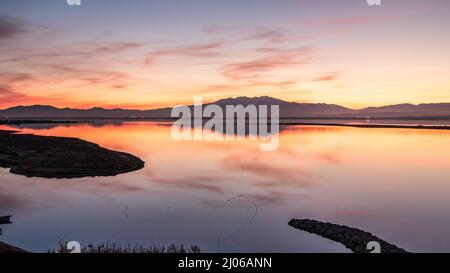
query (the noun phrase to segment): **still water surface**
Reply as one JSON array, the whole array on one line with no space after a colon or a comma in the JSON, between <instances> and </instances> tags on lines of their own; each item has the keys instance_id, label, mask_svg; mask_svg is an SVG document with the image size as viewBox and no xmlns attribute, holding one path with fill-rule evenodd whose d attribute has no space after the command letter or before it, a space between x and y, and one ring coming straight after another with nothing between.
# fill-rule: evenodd
<instances>
[{"instance_id":1,"label":"still water surface","mask_svg":"<svg viewBox=\"0 0 450 273\"><path fill-rule=\"evenodd\" d=\"M83 244L112 242L124 244L196 244L207 252L348 252L341 245L291 228L287 224L291 218L311 218L361 228L412 252L450 252L450 131L432 130L299 126L283 127L280 136L280 148L274 152L262 152L258 141L249 140L231 141L173 141L169 124L153 122L126 122L117 124L76 124L68 126L39 126L35 128L21 128L22 132L45 135L78 137L112 149L133 153L146 161L146 167L139 171L112 177L63 180L28 178L11 174L5 169L0 169L0 215L13 215L14 224L3 227L3 234L0 239L33 251L45 251L56 246L60 240L77 240ZM18 129L1 125L0 129Z\"/></svg>"}]
</instances>

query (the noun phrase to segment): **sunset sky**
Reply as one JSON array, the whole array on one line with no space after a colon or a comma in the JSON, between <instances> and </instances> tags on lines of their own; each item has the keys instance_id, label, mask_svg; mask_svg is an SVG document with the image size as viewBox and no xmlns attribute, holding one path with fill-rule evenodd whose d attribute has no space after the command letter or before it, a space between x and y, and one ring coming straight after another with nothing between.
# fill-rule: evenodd
<instances>
[{"instance_id":1,"label":"sunset sky","mask_svg":"<svg viewBox=\"0 0 450 273\"><path fill-rule=\"evenodd\" d=\"M207 101L236 96L272 96L290 101L335 103L352 108L402 103L450 102L450 0L383 0L383 6L369 6L365 0L166 0L83 0L80 7L69 7L64 0L0 0L0 108L22 105L45 104L61 107L89 108L98 106L147 109L193 102L193 97L201 95Z\"/></svg>"}]
</instances>

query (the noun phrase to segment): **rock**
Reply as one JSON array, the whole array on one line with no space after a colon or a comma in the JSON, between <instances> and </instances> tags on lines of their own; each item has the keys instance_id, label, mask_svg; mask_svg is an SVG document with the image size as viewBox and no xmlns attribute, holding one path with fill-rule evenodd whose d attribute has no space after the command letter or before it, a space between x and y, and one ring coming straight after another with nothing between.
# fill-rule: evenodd
<instances>
[{"instance_id":1,"label":"rock","mask_svg":"<svg viewBox=\"0 0 450 273\"><path fill-rule=\"evenodd\" d=\"M330 223L326 223L314 220L306 219L300 220L296 219L292 219L289 223L290 226L307 232L312 233L331 240L341 243L346 247L356 253L368 253L372 250L367 250L367 244L372 241L376 241L380 244L382 253L407 253L407 251L383 240L375 236L368 232L362 230L341 225L338 225Z\"/></svg>"}]
</instances>

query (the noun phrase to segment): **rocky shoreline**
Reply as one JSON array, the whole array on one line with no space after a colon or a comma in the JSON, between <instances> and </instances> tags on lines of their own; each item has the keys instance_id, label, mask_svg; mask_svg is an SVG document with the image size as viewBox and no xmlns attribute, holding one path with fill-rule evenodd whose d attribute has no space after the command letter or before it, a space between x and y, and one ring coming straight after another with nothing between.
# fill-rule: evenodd
<instances>
[{"instance_id":1,"label":"rocky shoreline","mask_svg":"<svg viewBox=\"0 0 450 273\"><path fill-rule=\"evenodd\" d=\"M297 220L299 219L292 219L289 223L290 226L310 233L318 235L324 238L329 239L342 244L347 248L356 253L368 253L372 250L367 248L369 242L375 241L379 243L381 247L381 253L407 253L407 251L383 240L375 236L368 232L358 229L340 225L307 219Z\"/></svg>"},{"instance_id":2,"label":"rocky shoreline","mask_svg":"<svg viewBox=\"0 0 450 273\"><path fill-rule=\"evenodd\" d=\"M9 168L11 173L31 177L54 178L76 178L102 176L112 176L138 170L144 168L145 162L133 155L127 153L119 152L103 148L96 144L75 138L40 136L25 134L19 134L13 131L0 131L0 167Z\"/></svg>"}]
</instances>

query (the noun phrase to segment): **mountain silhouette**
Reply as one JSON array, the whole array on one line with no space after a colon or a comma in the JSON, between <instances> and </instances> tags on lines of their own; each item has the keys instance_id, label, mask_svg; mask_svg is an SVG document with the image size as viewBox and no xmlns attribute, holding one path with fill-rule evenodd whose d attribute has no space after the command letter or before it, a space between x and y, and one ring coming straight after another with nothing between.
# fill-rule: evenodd
<instances>
[{"instance_id":1,"label":"mountain silhouette","mask_svg":"<svg viewBox=\"0 0 450 273\"><path fill-rule=\"evenodd\" d=\"M290 102L267 96L261 97L241 97L222 99L212 103L205 103L204 106L211 104L215 104L224 109L226 105L241 105L245 106L252 105L279 105L280 109L280 117L285 118L450 118L450 103L443 103L421 104L417 105L411 104L402 104L377 107L370 107L356 110L333 104L317 103L304 103ZM30 106L17 106L0 111L0 118L170 118L172 108L165 108L149 110L117 109L107 109L98 107L86 109L58 108L46 105L34 105Z\"/></svg>"}]
</instances>

